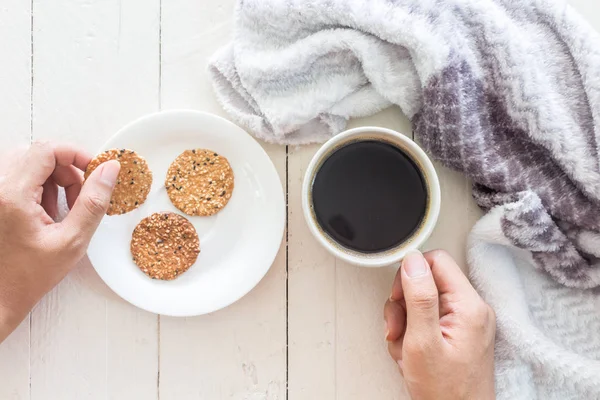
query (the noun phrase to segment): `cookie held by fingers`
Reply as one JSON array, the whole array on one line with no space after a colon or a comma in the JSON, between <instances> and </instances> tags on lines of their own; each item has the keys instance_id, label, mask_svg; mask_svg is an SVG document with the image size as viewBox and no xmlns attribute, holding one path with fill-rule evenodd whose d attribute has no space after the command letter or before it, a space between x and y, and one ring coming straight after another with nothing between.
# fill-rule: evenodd
<instances>
[{"instance_id":1,"label":"cookie held by fingers","mask_svg":"<svg viewBox=\"0 0 600 400\"><path fill-rule=\"evenodd\" d=\"M137 208L145 202L151 188L153 177L151 172L145 159L132 150L126 149L110 149L96 156L89 164L85 172L84 178L87 179L92 172L102 164L110 160L117 160L121 165L121 169L118 176L116 185L112 195L109 208L107 212L108 216L123 214L132 211Z\"/></svg>"}]
</instances>

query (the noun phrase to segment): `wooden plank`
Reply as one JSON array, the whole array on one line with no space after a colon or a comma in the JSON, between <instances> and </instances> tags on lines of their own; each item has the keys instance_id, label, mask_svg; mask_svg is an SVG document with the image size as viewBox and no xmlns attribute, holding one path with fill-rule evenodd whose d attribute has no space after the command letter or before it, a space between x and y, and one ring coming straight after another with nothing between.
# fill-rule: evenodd
<instances>
[{"instance_id":1,"label":"wooden plank","mask_svg":"<svg viewBox=\"0 0 600 400\"><path fill-rule=\"evenodd\" d=\"M311 235L305 222L302 209L301 190L304 174L312 157L320 145L307 146L290 148L288 162L288 280L289 366L288 375L289 399L336 399L336 339L338 334L336 320L336 261Z\"/></svg>"},{"instance_id":2,"label":"wooden plank","mask_svg":"<svg viewBox=\"0 0 600 400\"><path fill-rule=\"evenodd\" d=\"M369 397L369 393L374 394L376 398L387 399L408 398L403 391L402 380L395 364L391 361L387 352L387 344L384 339L383 305L389 296L392 282L396 269L392 267L373 270L354 267L337 260L336 265L338 271L336 283L337 288L336 309L337 328L339 332L338 349L336 359L337 383L337 399L363 399ZM394 107L372 117L350 121L349 128L370 125L387 127L412 137L410 122L402 115L398 108ZM350 382L346 386L343 382Z\"/></svg>"},{"instance_id":3,"label":"wooden plank","mask_svg":"<svg viewBox=\"0 0 600 400\"><path fill-rule=\"evenodd\" d=\"M336 320L336 399L357 400L368 398L387 399L410 399L404 390L401 377L395 364L389 357L387 350L387 344L384 339L383 305L389 296L392 282L396 271L395 267L368 269L353 266L336 259ZM381 126L395 130L408 136L412 136L410 123L402 114L398 108L394 107L371 117L350 121L349 128L361 126Z\"/></svg>"},{"instance_id":4,"label":"wooden plank","mask_svg":"<svg viewBox=\"0 0 600 400\"><path fill-rule=\"evenodd\" d=\"M387 356L383 335L382 305L388 295L394 270L390 268L369 270L353 267L333 258L312 237L305 223L301 205L301 188L306 168L319 146L308 146L291 150L289 158L289 283L289 399L320 398L335 399L396 398L401 391L400 377ZM372 117L351 121L350 127L374 125L387 127L410 134L410 127L397 109L390 109Z\"/></svg>"},{"instance_id":5,"label":"wooden plank","mask_svg":"<svg viewBox=\"0 0 600 400\"><path fill-rule=\"evenodd\" d=\"M283 245L269 273L253 291L234 305L210 315L185 319L161 317L160 344L160 398L169 400L182 399L218 399L225 398L255 400L285 399L286 387L286 263L285 245ZM208 58L229 40L232 24L234 0L215 2L188 0L163 0L162 9L162 109L179 108L192 108L226 116L214 97L206 69ZM286 147L262 144L278 170L283 186L286 181Z\"/></svg>"},{"instance_id":6,"label":"wooden plank","mask_svg":"<svg viewBox=\"0 0 600 400\"><path fill-rule=\"evenodd\" d=\"M35 0L33 8L34 20L34 49L33 138L71 141L93 152L124 124L144 114L159 110L159 0L57 1L50 2ZM108 289L95 273L88 261L84 259L74 271L34 309L31 330L31 399L94 399L157 398L158 354L157 317L137 309L120 299Z\"/></svg>"},{"instance_id":7,"label":"wooden plank","mask_svg":"<svg viewBox=\"0 0 600 400\"><path fill-rule=\"evenodd\" d=\"M3 149L9 149L18 145L25 145L30 142L31 104L31 14L30 3L19 0L3 0L0 10L0 50L4 55L0 72L0 118L2 125L2 133L0 137L0 144Z\"/></svg>"},{"instance_id":8,"label":"wooden plank","mask_svg":"<svg viewBox=\"0 0 600 400\"><path fill-rule=\"evenodd\" d=\"M350 266L328 255L311 236L306 226L301 209L301 186L305 170L318 146L309 146L291 151L289 159L289 264L290 268L289 281L289 376L290 398L321 398L362 399L366 398L397 399L408 398L395 364L388 358L382 318L382 307L388 295L397 268L366 269ZM464 245L472 214L468 182L461 176L438 166L444 203L440 221L426 248L446 248L464 263ZM387 127L409 135L411 131L410 124L396 107L371 117L352 121L349 127L372 125Z\"/></svg>"},{"instance_id":9,"label":"wooden plank","mask_svg":"<svg viewBox=\"0 0 600 400\"><path fill-rule=\"evenodd\" d=\"M0 75L0 120L2 124L2 132L0 136L0 148L7 150L20 145L26 145L30 142L31 79L31 14L30 3L19 0L4 0L0 6L0 53L4 55ZM29 399L29 318L27 318L12 335L0 345L0 374L2 381L0 388L0 398L10 400Z\"/></svg>"}]
</instances>

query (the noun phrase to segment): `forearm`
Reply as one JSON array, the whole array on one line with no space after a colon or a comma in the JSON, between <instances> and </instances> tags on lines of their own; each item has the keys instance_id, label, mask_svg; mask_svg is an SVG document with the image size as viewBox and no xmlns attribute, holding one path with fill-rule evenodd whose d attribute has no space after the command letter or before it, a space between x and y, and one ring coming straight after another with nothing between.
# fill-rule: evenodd
<instances>
[{"instance_id":1,"label":"forearm","mask_svg":"<svg viewBox=\"0 0 600 400\"><path fill-rule=\"evenodd\" d=\"M19 325L27 316L35 304L37 300L31 296L35 291L32 287L28 290L23 288L17 290L17 285L6 282L0 283L0 343L4 341Z\"/></svg>"}]
</instances>

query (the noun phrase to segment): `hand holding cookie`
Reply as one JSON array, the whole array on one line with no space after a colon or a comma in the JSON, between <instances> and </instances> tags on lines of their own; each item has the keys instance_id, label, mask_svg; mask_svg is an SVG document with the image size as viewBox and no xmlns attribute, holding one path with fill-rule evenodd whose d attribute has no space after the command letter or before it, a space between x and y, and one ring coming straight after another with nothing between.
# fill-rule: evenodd
<instances>
[{"instance_id":1,"label":"hand holding cookie","mask_svg":"<svg viewBox=\"0 0 600 400\"><path fill-rule=\"evenodd\" d=\"M0 267L0 342L14 330L43 295L59 283L84 255L91 238L107 210L120 168L119 161L109 161L95 169L83 186L83 173L92 158L74 147L44 143L34 143L28 150L20 151L3 158L0 169ZM58 186L64 187L70 211L61 223L54 222L58 212Z\"/></svg>"}]
</instances>

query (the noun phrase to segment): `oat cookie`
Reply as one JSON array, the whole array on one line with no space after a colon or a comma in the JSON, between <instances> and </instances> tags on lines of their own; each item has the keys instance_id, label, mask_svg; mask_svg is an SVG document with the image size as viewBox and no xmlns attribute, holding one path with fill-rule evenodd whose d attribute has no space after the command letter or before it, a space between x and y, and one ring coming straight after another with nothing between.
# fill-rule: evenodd
<instances>
[{"instance_id":1,"label":"oat cookie","mask_svg":"<svg viewBox=\"0 0 600 400\"><path fill-rule=\"evenodd\" d=\"M87 179L92 172L100 165L105 162L112 160L116 160L120 162L121 168L111 200L107 215L120 215L131 211L137 208L144 203L150 191L152 183L152 173L149 169L146 161L134 151L126 149L112 149L104 152L96 156L89 164L85 172L84 178Z\"/></svg>"},{"instance_id":2,"label":"oat cookie","mask_svg":"<svg viewBox=\"0 0 600 400\"><path fill-rule=\"evenodd\" d=\"M145 218L137 225L132 234L131 249L133 260L142 271L152 279L172 280L188 270L196 261L200 250L199 239L196 231L192 224L184 217L170 212L163 212L154 214Z\"/></svg>"},{"instance_id":3,"label":"oat cookie","mask_svg":"<svg viewBox=\"0 0 600 400\"><path fill-rule=\"evenodd\" d=\"M204 149L185 150L169 167L166 178L165 187L172 202L180 211L193 216L208 216L213 215L223 209L230 200L234 186L234 176L232 168L226 158L210 150Z\"/></svg>"}]
</instances>

